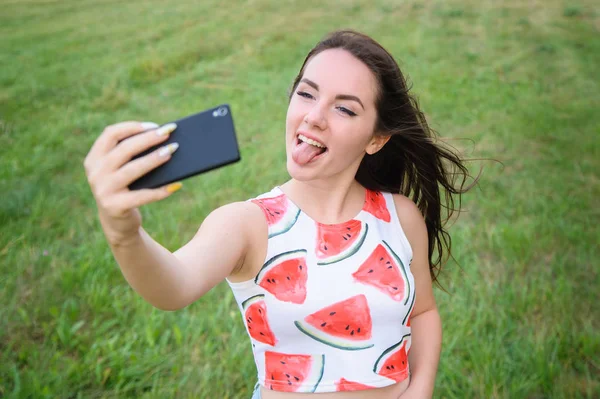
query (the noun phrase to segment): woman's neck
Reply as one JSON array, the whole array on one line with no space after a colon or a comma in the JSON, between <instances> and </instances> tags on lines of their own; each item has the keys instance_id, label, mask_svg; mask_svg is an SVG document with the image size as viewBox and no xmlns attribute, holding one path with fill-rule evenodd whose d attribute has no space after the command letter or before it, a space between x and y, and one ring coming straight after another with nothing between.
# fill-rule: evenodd
<instances>
[{"instance_id":1,"label":"woman's neck","mask_svg":"<svg viewBox=\"0 0 600 399\"><path fill-rule=\"evenodd\" d=\"M348 182L334 185L320 181L300 181L292 179L280 186L280 187L287 196L293 202L306 214L316 221L327 224L335 224L345 222L356 216L360 211L364 205L365 195L365 189L355 180Z\"/></svg>"}]
</instances>

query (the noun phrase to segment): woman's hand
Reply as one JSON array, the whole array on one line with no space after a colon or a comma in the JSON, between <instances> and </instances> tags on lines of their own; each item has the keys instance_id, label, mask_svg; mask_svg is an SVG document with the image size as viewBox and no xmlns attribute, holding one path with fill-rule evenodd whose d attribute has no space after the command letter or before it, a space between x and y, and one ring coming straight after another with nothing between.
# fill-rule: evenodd
<instances>
[{"instance_id":1,"label":"woman's hand","mask_svg":"<svg viewBox=\"0 0 600 399\"><path fill-rule=\"evenodd\" d=\"M141 225L141 214L137 208L142 205L164 199L181 187L181 183L174 183L160 188L152 189L129 190L129 184L169 160L178 147L176 143L172 143L142 157L132 160L133 157L153 146L165 141L176 127L175 123L160 127L152 122L123 122L106 127L91 148L84 161L84 165L88 181L97 204L101 223L106 236L111 245L120 245L137 234Z\"/></svg>"}]
</instances>

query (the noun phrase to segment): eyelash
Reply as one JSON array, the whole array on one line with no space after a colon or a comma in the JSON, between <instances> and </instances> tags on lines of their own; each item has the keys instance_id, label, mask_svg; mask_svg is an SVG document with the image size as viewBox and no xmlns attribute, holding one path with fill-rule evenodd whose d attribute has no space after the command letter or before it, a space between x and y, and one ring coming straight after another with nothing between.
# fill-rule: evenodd
<instances>
[{"instance_id":1,"label":"eyelash","mask_svg":"<svg viewBox=\"0 0 600 399\"><path fill-rule=\"evenodd\" d=\"M339 106L338 109L350 116L356 116L356 113L344 107ZM302 97L309 99L315 98L311 95L312 94L302 91L297 91L297 94Z\"/></svg>"}]
</instances>

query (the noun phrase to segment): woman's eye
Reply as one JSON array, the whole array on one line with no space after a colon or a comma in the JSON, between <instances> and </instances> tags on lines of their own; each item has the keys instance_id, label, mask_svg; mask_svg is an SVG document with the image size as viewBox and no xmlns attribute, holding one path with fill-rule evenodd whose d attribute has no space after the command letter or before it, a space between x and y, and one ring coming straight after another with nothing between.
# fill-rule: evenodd
<instances>
[{"instance_id":1,"label":"woman's eye","mask_svg":"<svg viewBox=\"0 0 600 399\"><path fill-rule=\"evenodd\" d=\"M343 112L350 116L356 116L356 113L344 107L340 106L339 105L338 109Z\"/></svg>"},{"instance_id":2,"label":"woman's eye","mask_svg":"<svg viewBox=\"0 0 600 399\"><path fill-rule=\"evenodd\" d=\"M310 99L311 99L314 97L309 93L301 91L297 91L297 94L302 97Z\"/></svg>"}]
</instances>

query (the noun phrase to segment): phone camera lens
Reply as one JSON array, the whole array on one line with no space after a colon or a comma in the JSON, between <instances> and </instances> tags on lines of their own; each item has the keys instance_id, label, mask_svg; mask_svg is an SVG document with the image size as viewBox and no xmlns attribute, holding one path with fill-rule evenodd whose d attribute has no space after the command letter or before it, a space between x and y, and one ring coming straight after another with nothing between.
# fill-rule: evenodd
<instances>
[{"instance_id":1,"label":"phone camera lens","mask_svg":"<svg viewBox=\"0 0 600 399\"><path fill-rule=\"evenodd\" d=\"M221 107L213 111L213 115L214 117L223 116L227 115L228 111L226 107Z\"/></svg>"}]
</instances>

